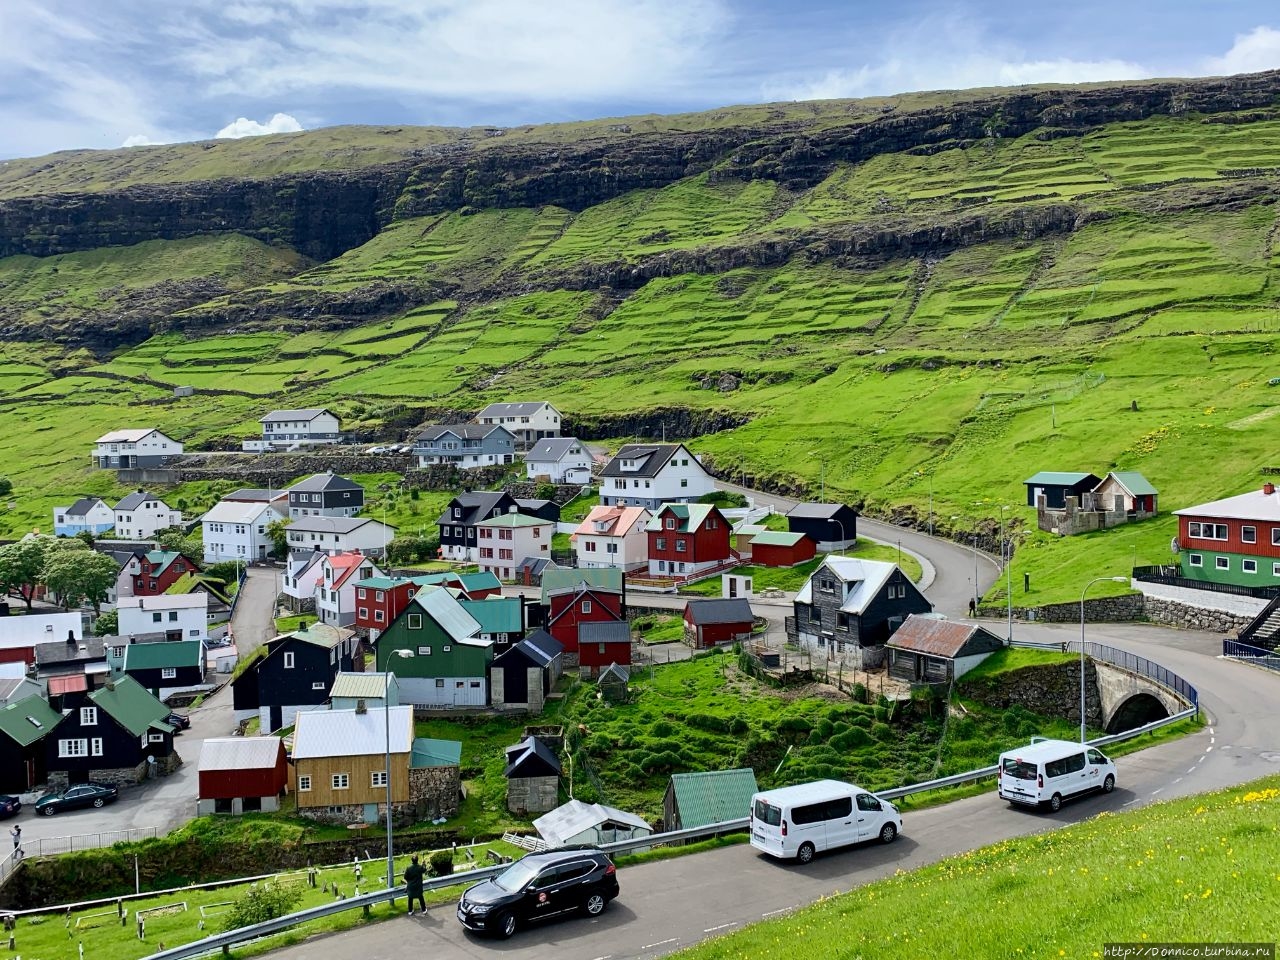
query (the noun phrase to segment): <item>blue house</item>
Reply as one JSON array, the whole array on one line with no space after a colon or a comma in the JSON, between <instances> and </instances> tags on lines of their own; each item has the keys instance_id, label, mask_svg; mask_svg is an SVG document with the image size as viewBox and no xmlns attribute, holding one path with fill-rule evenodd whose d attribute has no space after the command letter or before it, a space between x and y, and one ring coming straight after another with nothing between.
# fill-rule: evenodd
<instances>
[{"instance_id":1,"label":"blue house","mask_svg":"<svg viewBox=\"0 0 1280 960\"><path fill-rule=\"evenodd\" d=\"M69 506L54 508L54 535L71 537L87 531L95 536L113 528L115 521L114 510L99 497L82 497Z\"/></svg>"},{"instance_id":2,"label":"blue house","mask_svg":"<svg viewBox=\"0 0 1280 960\"><path fill-rule=\"evenodd\" d=\"M516 442L512 433L503 427L490 424L451 424L428 427L416 438L413 451L420 467L441 464L451 465L460 469L472 469L488 466L510 464L515 460Z\"/></svg>"}]
</instances>

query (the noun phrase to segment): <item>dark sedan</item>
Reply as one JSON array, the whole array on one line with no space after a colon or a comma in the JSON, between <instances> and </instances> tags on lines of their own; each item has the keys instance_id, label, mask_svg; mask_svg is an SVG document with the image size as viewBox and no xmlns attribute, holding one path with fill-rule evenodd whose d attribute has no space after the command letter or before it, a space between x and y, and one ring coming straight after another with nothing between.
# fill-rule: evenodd
<instances>
[{"instance_id":1,"label":"dark sedan","mask_svg":"<svg viewBox=\"0 0 1280 960\"><path fill-rule=\"evenodd\" d=\"M87 783L74 785L62 791L48 793L40 797L35 804L36 811L40 814L50 816L60 811L88 807L100 808L107 803L114 802L118 797L118 791L116 787L108 784L91 781Z\"/></svg>"},{"instance_id":2,"label":"dark sedan","mask_svg":"<svg viewBox=\"0 0 1280 960\"><path fill-rule=\"evenodd\" d=\"M509 938L519 926L574 912L580 912L591 917L599 916L610 901L619 895L619 887L615 866L607 854L599 850L584 849L527 855L497 876L471 887L463 894L457 909L458 919L466 929Z\"/></svg>"},{"instance_id":3,"label":"dark sedan","mask_svg":"<svg viewBox=\"0 0 1280 960\"><path fill-rule=\"evenodd\" d=\"M3 819L15 816L21 811L22 807L21 801L19 797L12 795L6 795L0 794L0 819Z\"/></svg>"}]
</instances>

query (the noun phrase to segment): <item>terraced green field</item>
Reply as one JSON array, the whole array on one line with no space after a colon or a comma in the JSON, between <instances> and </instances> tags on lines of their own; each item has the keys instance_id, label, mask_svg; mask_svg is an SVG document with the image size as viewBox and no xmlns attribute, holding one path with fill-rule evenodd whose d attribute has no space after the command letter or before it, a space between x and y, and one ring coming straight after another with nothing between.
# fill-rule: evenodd
<instances>
[{"instance_id":1,"label":"terraced green field","mask_svg":"<svg viewBox=\"0 0 1280 960\"><path fill-rule=\"evenodd\" d=\"M111 428L154 423L185 440L253 435L257 418L270 407L326 405L354 423L373 424L399 404L471 409L493 400L546 398L571 417L689 408L745 414L746 425L690 442L721 469L816 493L818 484L873 513L925 516L932 483L935 528L963 537L1009 504L1022 527L1035 527L1021 481L1038 470L1140 470L1157 486L1165 511L1253 488L1279 459L1280 378L1277 215L1265 195L1189 201L1187 177L1228 184L1239 170L1280 165L1280 121L1205 123L1190 117L1111 125L1081 137L1000 139L923 156L892 154L838 169L814 189L796 195L773 183L700 175L660 190L639 191L575 214L557 207L460 213L398 221L365 246L298 274L236 289L212 303L270 304L310 292L359 291L369 284L451 284L459 293L348 329L299 329L297 319L195 339L170 332L108 358L6 342L0 364L1 407L20 428L0 441L5 473L15 481L14 508L0 515L0 535L48 524L51 506L81 492L109 491L110 482L87 468L92 438ZM1167 515L1129 529L1069 540L1030 536L1014 565L1031 573L1037 602L1072 598L1083 570L1109 574L1165 559L1174 521ZM951 235L942 218L981 204L994 214L1071 201L1078 209L1074 229L987 234L982 227ZM827 247L819 234L782 260L755 252L842 222L860 230L938 229L927 251ZM128 248L94 252L102 267L71 275L65 297L87 298L156 255ZM557 283L597 264L660 265L616 288ZM0 262L0 277L26 277L16 289L48 293L52 264ZM705 256L701 273L678 272L666 257L693 251ZM174 402L171 387L195 385L198 396Z\"/></svg>"}]
</instances>

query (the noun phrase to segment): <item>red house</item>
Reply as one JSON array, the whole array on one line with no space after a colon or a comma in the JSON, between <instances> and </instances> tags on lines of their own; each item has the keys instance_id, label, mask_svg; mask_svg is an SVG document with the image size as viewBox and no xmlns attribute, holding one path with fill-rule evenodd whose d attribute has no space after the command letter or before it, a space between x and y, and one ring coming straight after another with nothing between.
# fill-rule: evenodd
<instances>
[{"instance_id":1,"label":"red house","mask_svg":"<svg viewBox=\"0 0 1280 960\"><path fill-rule=\"evenodd\" d=\"M696 649L705 648L721 643L730 643L750 636L754 623L754 615L746 598L691 600L686 604L683 616L687 641Z\"/></svg>"},{"instance_id":2,"label":"red house","mask_svg":"<svg viewBox=\"0 0 1280 960\"><path fill-rule=\"evenodd\" d=\"M199 784L198 815L277 810L288 781L288 767L283 743L280 737L259 736L206 739L201 747L198 774Z\"/></svg>"},{"instance_id":3,"label":"red house","mask_svg":"<svg viewBox=\"0 0 1280 960\"><path fill-rule=\"evenodd\" d=\"M612 664L630 666L632 645L629 624L625 621L582 623L579 632L578 657L580 674L584 677L595 677Z\"/></svg>"},{"instance_id":4,"label":"red house","mask_svg":"<svg viewBox=\"0 0 1280 960\"><path fill-rule=\"evenodd\" d=\"M562 646L566 654L579 654L579 633L581 625L592 623L626 623L623 611L621 594L582 584L574 587L551 591L548 595L548 621L546 629Z\"/></svg>"},{"instance_id":5,"label":"red house","mask_svg":"<svg viewBox=\"0 0 1280 960\"><path fill-rule=\"evenodd\" d=\"M752 564L771 567L786 567L793 566L812 560L816 555L816 543L807 534L796 532L766 531L755 535L752 539Z\"/></svg>"},{"instance_id":6,"label":"red house","mask_svg":"<svg viewBox=\"0 0 1280 960\"><path fill-rule=\"evenodd\" d=\"M357 630L367 632L372 641L405 609L412 597L424 586L435 579L425 576L410 578L396 578L377 576L355 582L356 613L354 625Z\"/></svg>"},{"instance_id":7,"label":"red house","mask_svg":"<svg viewBox=\"0 0 1280 960\"><path fill-rule=\"evenodd\" d=\"M157 596L163 594L179 579L186 574L200 571L196 564L178 552L153 550L145 553L135 553L132 563L136 565L131 569L134 596Z\"/></svg>"},{"instance_id":8,"label":"red house","mask_svg":"<svg viewBox=\"0 0 1280 960\"><path fill-rule=\"evenodd\" d=\"M648 539L649 575L687 577L711 571L728 564L732 560L731 541L731 525L715 505L690 503L666 503L659 508L646 527Z\"/></svg>"}]
</instances>

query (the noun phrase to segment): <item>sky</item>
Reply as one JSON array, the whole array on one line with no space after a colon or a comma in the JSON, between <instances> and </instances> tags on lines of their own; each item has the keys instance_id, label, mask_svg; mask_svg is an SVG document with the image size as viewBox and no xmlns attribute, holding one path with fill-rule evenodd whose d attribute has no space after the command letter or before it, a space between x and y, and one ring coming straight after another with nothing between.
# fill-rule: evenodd
<instances>
[{"instance_id":1,"label":"sky","mask_svg":"<svg viewBox=\"0 0 1280 960\"><path fill-rule=\"evenodd\" d=\"M909 91L1033 83L1215 75L1280 68L1280 5L1274 0L968 0L785 0L165 0L0 0L0 157L34 156L65 149L106 148L294 131L341 124L511 125L651 113L672 113L767 101L886 95Z\"/></svg>"}]
</instances>

